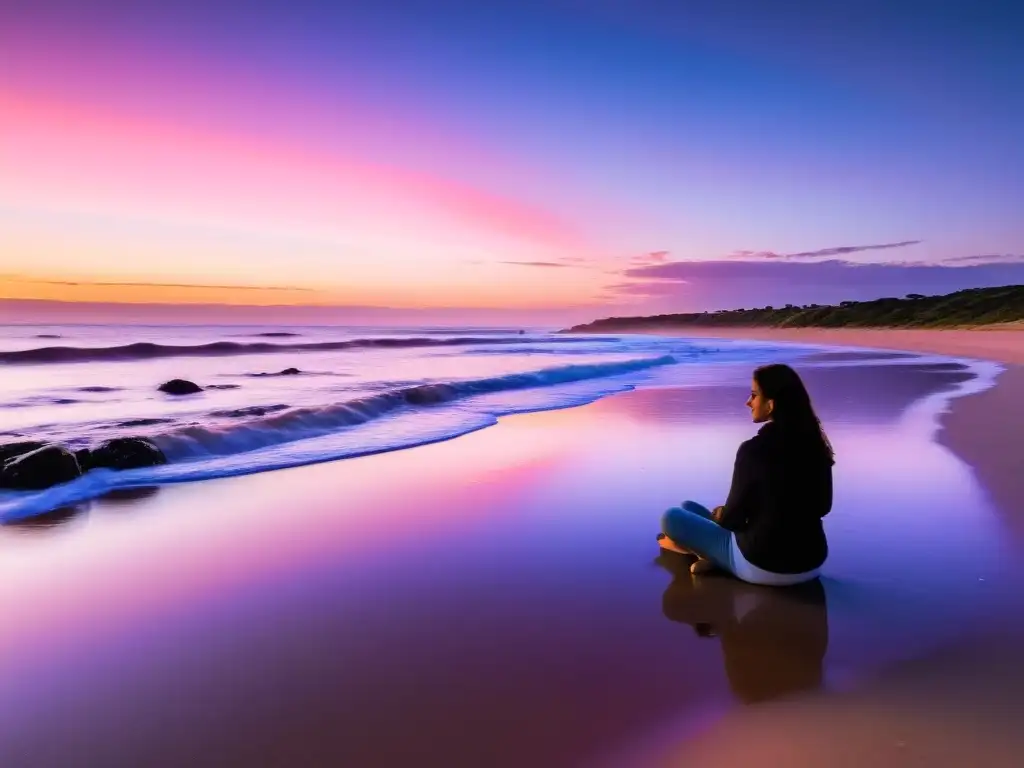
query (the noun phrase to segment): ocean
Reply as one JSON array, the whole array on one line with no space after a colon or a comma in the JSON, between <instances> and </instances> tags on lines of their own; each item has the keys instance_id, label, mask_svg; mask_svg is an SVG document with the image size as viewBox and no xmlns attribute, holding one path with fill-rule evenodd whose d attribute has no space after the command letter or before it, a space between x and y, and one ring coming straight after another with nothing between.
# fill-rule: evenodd
<instances>
[{"instance_id":1,"label":"ocean","mask_svg":"<svg viewBox=\"0 0 1024 768\"><path fill-rule=\"evenodd\" d=\"M623 335L562 335L549 329L194 326L76 326L7 326L0 329L0 441L46 440L78 450L114 437L137 436L151 439L169 459L165 466L125 471L95 469L76 481L38 492L0 491L0 520L17 519L100 496L112 490L254 473L405 448L455 437L495 424L500 417L515 413L571 407L637 387L698 385L727 379L747 383L752 367L766 362L794 360L807 350L754 342ZM179 397L161 392L159 386L170 379L187 379L204 390Z\"/></svg>"}]
</instances>

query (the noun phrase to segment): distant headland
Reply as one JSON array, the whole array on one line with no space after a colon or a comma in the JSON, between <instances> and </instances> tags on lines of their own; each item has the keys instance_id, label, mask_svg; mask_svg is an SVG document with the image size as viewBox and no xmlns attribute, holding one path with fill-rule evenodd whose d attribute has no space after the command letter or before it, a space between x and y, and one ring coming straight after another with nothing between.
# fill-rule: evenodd
<instances>
[{"instance_id":1,"label":"distant headland","mask_svg":"<svg viewBox=\"0 0 1024 768\"><path fill-rule=\"evenodd\" d=\"M837 328L921 328L936 329L987 326L1024 321L1024 284L990 288L967 289L944 295L930 296L912 293L900 298L884 298L868 301L844 301L837 305L820 305L816 304L725 310L696 313L666 314L652 316L610 317L571 327L562 332L572 333L641 332L654 329L696 327Z\"/></svg>"}]
</instances>

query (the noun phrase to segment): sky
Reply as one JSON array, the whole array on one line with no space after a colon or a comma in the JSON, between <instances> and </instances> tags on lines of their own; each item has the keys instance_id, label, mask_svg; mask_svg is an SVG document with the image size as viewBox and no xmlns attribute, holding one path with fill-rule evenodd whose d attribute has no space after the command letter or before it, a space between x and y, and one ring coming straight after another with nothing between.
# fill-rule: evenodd
<instances>
[{"instance_id":1,"label":"sky","mask_svg":"<svg viewBox=\"0 0 1024 768\"><path fill-rule=\"evenodd\" d=\"M763 2L759 0L433 0L200 2L4 0L0 13L0 319L157 317L225 321L242 315L326 320L565 323L612 315L694 311L785 303L822 303L1024 282L1024 5L1012 2Z\"/></svg>"}]
</instances>

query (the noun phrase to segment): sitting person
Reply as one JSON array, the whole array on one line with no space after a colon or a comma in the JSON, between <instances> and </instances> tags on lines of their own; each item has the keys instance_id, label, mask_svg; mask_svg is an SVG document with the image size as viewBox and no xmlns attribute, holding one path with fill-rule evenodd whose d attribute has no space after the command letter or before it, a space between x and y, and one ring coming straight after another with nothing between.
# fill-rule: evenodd
<instances>
[{"instance_id":1,"label":"sitting person","mask_svg":"<svg viewBox=\"0 0 1024 768\"><path fill-rule=\"evenodd\" d=\"M754 370L751 395L747 401L754 422L763 424L757 435L741 444L736 457L731 486L726 503L712 511L690 500L667 511L662 520L661 546L699 556L690 569L693 574L718 568L750 583L777 586L796 584L816 579L829 551L821 519L831 511L833 449L817 417L805 387L797 373L787 365L771 364Z\"/></svg>"}]
</instances>

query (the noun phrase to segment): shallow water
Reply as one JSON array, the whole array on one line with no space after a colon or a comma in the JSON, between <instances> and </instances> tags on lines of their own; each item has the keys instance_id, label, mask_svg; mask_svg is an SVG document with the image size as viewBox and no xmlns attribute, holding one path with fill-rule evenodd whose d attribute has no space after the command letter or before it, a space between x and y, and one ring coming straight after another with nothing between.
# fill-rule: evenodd
<instances>
[{"instance_id":1,"label":"shallow water","mask_svg":"<svg viewBox=\"0 0 1024 768\"><path fill-rule=\"evenodd\" d=\"M835 509L826 522L832 548L821 595L799 602L710 576L694 581L658 551L654 538L660 511L688 496L714 505L725 495L736 445L754 432L743 407L749 370L719 371L720 386L664 387L617 395L580 408L510 417L496 427L451 441L373 457L162 489L145 498L100 501L52 526L0 531L0 607L6 619L0 634L0 755L4 763L137 765L226 764L271 765L631 765L649 742L706 726L723 713L758 699L850 685L895 660L915 656L1014 608L1020 581L1002 527L966 465L932 441L934 418L963 372L901 365L803 369L838 455Z\"/></svg>"},{"instance_id":2,"label":"shallow water","mask_svg":"<svg viewBox=\"0 0 1024 768\"><path fill-rule=\"evenodd\" d=\"M112 489L248 474L421 445L491 426L501 415L577 405L659 380L691 384L730 364L751 365L800 353L754 342L708 342L644 336L578 336L511 329L390 329L319 327L272 328L235 326L8 326L0 329L0 436L6 441L35 440L58 442L73 449L93 447L107 439L130 436L150 439L163 451L169 463L158 468L116 473L94 470L81 479L43 493L0 492L0 520L22 519L101 496ZM185 379L203 390L185 396L165 394L158 388L172 379Z\"/></svg>"}]
</instances>

